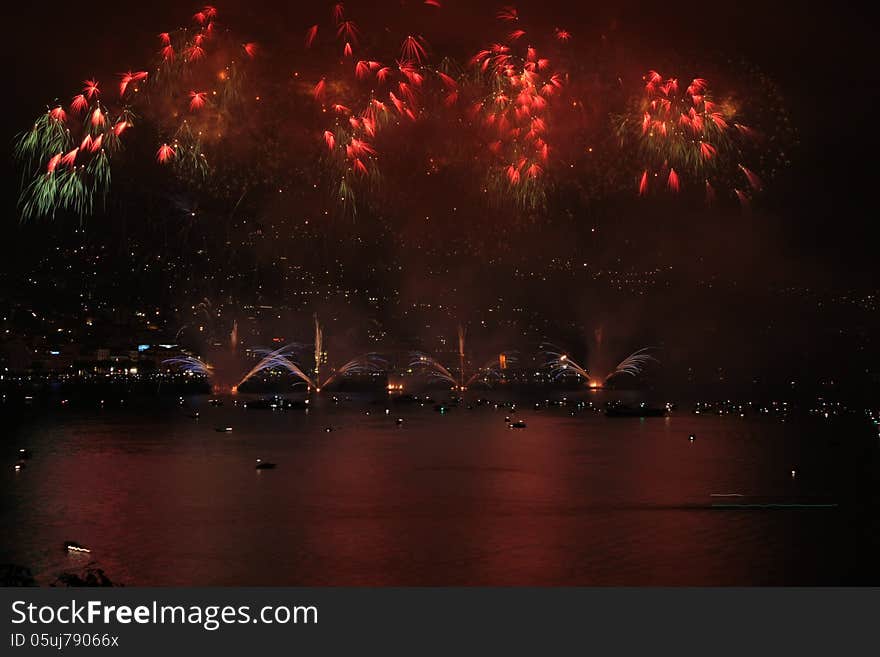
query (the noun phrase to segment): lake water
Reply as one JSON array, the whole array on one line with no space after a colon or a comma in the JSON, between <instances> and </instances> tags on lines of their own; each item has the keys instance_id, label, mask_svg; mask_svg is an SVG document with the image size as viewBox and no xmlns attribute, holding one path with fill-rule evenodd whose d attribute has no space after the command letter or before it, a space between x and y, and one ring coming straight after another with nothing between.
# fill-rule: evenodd
<instances>
[{"instance_id":1,"label":"lake water","mask_svg":"<svg viewBox=\"0 0 880 657\"><path fill-rule=\"evenodd\" d=\"M512 417L526 420L526 429L510 429L505 419L511 411L488 406L438 413L430 406L396 405L362 399L336 404L326 397L306 411L246 410L231 403L215 408L198 396L180 406L165 404L124 409L32 409L9 420L2 441L0 562L28 566L42 584L93 560L115 582L131 585L727 585L879 583L878 440L868 431L818 420L783 422L758 418L696 416L683 409L666 418L614 419L565 407L539 410L523 403ZM91 555L69 555L61 547L69 539L91 547ZM12 468L18 448L27 447L33 456L20 473ZM275 470L255 470L257 457L278 464ZM214 428L229 425L232 433L219 433ZM807 506L760 508L760 504Z\"/></svg>"}]
</instances>

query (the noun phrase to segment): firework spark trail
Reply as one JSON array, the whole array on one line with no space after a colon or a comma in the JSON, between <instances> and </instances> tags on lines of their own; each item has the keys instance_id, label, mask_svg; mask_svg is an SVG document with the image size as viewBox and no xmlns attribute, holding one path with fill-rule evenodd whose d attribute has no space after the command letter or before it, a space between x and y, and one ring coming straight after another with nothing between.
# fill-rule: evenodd
<instances>
[{"instance_id":1,"label":"firework spark trail","mask_svg":"<svg viewBox=\"0 0 880 657\"><path fill-rule=\"evenodd\" d=\"M200 359L190 356L184 357L176 357L167 359L162 362L165 365L177 367L183 371L188 373L200 375L210 378L213 372L213 367L209 365Z\"/></svg>"},{"instance_id":2,"label":"firework spark trail","mask_svg":"<svg viewBox=\"0 0 880 657\"><path fill-rule=\"evenodd\" d=\"M157 161L160 163L165 163L169 161L174 157L175 153L174 149L170 145L166 144L162 144L158 150L156 156Z\"/></svg>"},{"instance_id":3,"label":"firework spark trail","mask_svg":"<svg viewBox=\"0 0 880 657\"><path fill-rule=\"evenodd\" d=\"M648 363L659 362L654 356L650 354L651 348L643 348L631 354L617 365L613 371L602 379L592 376L579 364L563 352L549 350L545 352L547 359L547 366L553 379L557 379L572 373L582 378L592 387L601 387L602 383L608 383L612 377L623 374L635 377L641 374Z\"/></svg>"},{"instance_id":4,"label":"firework spark trail","mask_svg":"<svg viewBox=\"0 0 880 657\"><path fill-rule=\"evenodd\" d=\"M460 323L457 334L459 368L458 377L437 359L423 352L414 352L408 369L427 371L433 376L451 384L454 389L465 390L474 383L481 379L487 381L501 379L508 366L516 361L515 357L507 352L503 352L468 375L465 361L466 353L466 331Z\"/></svg>"},{"instance_id":5,"label":"firework spark trail","mask_svg":"<svg viewBox=\"0 0 880 657\"><path fill-rule=\"evenodd\" d=\"M379 373L387 370L387 363L377 354L372 353L354 358L332 372L317 389L319 391L326 388L338 378L354 374Z\"/></svg>"},{"instance_id":6,"label":"firework spark trail","mask_svg":"<svg viewBox=\"0 0 880 657\"><path fill-rule=\"evenodd\" d=\"M508 367L516 362L516 358L511 354L503 352L499 356L487 362L480 368L473 372L469 378L464 382L464 388L468 388L479 380L486 382L502 379L504 376L504 372Z\"/></svg>"},{"instance_id":7,"label":"firework spark trail","mask_svg":"<svg viewBox=\"0 0 880 657\"><path fill-rule=\"evenodd\" d=\"M647 364L660 362L654 356L647 352L653 349L649 347L638 350L631 354L617 365L613 371L606 377L606 382L614 376L621 374L629 375L634 377L640 375Z\"/></svg>"},{"instance_id":8,"label":"firework spark trail","mask_svg":"<svg viewBox=\"0 0 880 657\"><path fill-rule=\"evenodd\" d=\"M465 387L464 376L465 378L465 329L460 323L458 326L458 350L460 369L460 383L461 387Z\"/></svg>"},{"instance_id":9,"label":"firework spark trail","mask_svg":"<svg viewBox=\"0 0 880 657\"><path fill-rule=\"evenodd\" d=\"M553 379L557 379L567 375L573 373L589 382L593 379L584 368L566 354L561 352L553 351L546 351L547 362L546 364L550 371L550 374Z\"/></svg>"},{"instance_id":10,"label":"firework spark trail","mask_svg":"<svg viewBox=\"0 0 880 657\"><path fill-rule=\"evenodd\" d=\"M268 353L249 371L242 378L232 389L237 390L245 383L260 372L275 369L284 369L307 384L309 389L317 388L313 379L306 375L300 367L286 356L285 352L289 348L286 346Z\"/></svg>"},{"instance_id":11,"label":"firework spark trail","mask_svg":"<svg viewBox=\"0 0 880 657\"><path fill-rule=\"evenodd\" d=\"M318 378L322 359L324 354L323 347L323 330L318 319L317 313L315 313L313 317L314 321L314 374L316 379Z\"/></svg>"},{"instance_id":12,"label":"firework spark trail","mask_svg":"<svg viewBox=\"0 0 880 657\"><path fill-rule=\"evenodd\" d=\"M460 383L452 373L444 365L434 358L427 354L420 352L415 352L408 366L410 370L428 370L432 376L438 378L451 384L453 388L459 387Z\"/></svg>"}]
</instances>

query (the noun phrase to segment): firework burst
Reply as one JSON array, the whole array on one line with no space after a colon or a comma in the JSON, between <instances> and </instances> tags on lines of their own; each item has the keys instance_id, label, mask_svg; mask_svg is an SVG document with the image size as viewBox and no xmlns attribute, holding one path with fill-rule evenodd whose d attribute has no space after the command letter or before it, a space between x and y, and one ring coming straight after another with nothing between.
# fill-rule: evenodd
<instances>
[{"instance_id":1,"label":"firework burst","mask_svg":"<svg viewBox=\"0 0 880 657\"><path fill-rule=\"evenodd\" d=\"M165 138L156 154L156 160L163 164L173 163L174 173L189 181L206 180L208 171L206 147L209 140L217 141L242 105L240 66L233 61L222 65L224 59L241 52L242 45L224 31L222 35L214 29L217 12L211 5L197 11L196 29L183 28L159 34L160 52L151 69L129 70L118 75L119 96L116 102L102 96L100 80L92 77L84 81L82 92L73 96L68 113L58 105L36 120L32 129L21 137L16 147L16 154L28 176L20 198L21 215L23 219L54 215L59 210L69 211L82 216L93 211L98 200L102 206L109 192L111 161L122 145L122 134L134 126L137 112ZM209 90L185 91L181 88L190 81L210 84ZM243 47L248 60L258 53L256 42L246 42ZM187 98L186 108L192 117L180 121L181 98ZM185 54L181 59L174 56L177 51Z\"/></svg>"},{"instance_id":2,"label":"firework burst","mask_svg":"<svg viewBox=\"0 0 880 657\"><path fill-rule=\"evenodd\" d=\"M486 188L499 205L511 204L525 211L533 211L545 207L550 180L549 172L554 168L553 145L554 105L558 104L566 83L566 75L554 67L553 60L523 38L527 31L519 29L507 33L506 39L479 50L471 59L472 74L462 94L467 97L468 117L480 131L488 152L493 160L486 175ZM504 22L520 22L519 13L508 6L497 15Z\"/></svg>"},{"instance_id":3,"label":"firework burst","mask_svg":"<svg viewBox=\"0 0 880 657\"><path fill-rule=\"evenodd\" d=\"M742 199L745 193L734 190L745 181L753 195L763 189L761 177L742 163L745 157L756 152L759 159L765 159L758 146L758 131L740 123L740 104L730 98L716 99L707 79L698 76L686 83L676 78L666 78L652 69L643 78L642 93L630 103L628 112L616 118L619 143L628 152L633 153L641 171L637 186L639 196L662 191L662 186L670 193L698 190L704 193L707 202L714 202L719 188Z\"/></svg>"}]
</instances>

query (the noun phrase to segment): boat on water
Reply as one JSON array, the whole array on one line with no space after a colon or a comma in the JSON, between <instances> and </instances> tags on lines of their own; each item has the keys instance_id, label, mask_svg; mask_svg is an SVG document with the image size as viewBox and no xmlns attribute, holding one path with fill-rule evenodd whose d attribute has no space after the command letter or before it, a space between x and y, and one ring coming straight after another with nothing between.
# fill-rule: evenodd
<instances>
[{"instance_id":1,"label":"boat on water","mask_svg":"<svg viewBox=\"0 0 880 657\"><path fill-rule=\"evenodd\" d=\"M251 410L299 410L309 408L307 401L292 400L277 396L269 398L262 398L248 401L243 404L244 408Z\"/></svg>"},{"instance_id":2,"label":"boat on water","mask_svg":"<svg viewBox=\"0 0 880 657\"><path fill-rule=\"evenodd\" d=\"M667 413L666 407L654 407L643 402L637 405L616 404L607 407L605 413L606 417L615 418L631 418L664 417Z\"/></svg>"},{"instance_id":3,"label":"boat on water","mask_svg":"<svg viewBox=\"0 0 880 657\"><path fill-rule=\"evenodd\" d=\"M280 407L280 401L275 398L262 398L264 399L259 399L248 401L244 403L244 408L251 410L273 410Z\"/></svg>"},{"instance_id":4,"label":"boat on water","mask_svg":"<svg viewBox=\"0 0 880 657\"><path fill-rule=\"evenodd\" d=\"M64 546L65 550L69 552L86 553L90 553L90 549L74 541L65 541Z\"/></svg>"},{"instance_id":5,"label":"boat on water","mask_svg":"<svg viewBox=\"0 0 880 657\"><path fill-rule=\"evenodd\" d=\"M275 469L276 465L275 463L263 461L263 460L258 458L256 461L255 469L260 470Z\"/></svg>"},{"instance_id":6,"label":"boat on water","mask_svg":"<svg viewBox=\"0 0 880 657\"><path fill-rule=\"evenodd\" d=\"M226 427L217 427L216 426L215 431L222 433L229 433L233 431L233 428L229 426L224 426Z\"/></svg>"}]
</instances>

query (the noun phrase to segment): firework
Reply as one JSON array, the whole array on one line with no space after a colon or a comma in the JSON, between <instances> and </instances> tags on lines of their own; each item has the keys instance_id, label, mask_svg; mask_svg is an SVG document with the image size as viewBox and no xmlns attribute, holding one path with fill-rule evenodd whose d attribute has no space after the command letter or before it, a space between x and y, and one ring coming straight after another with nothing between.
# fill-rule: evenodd
<instances>
[{"instance_id":1,"label":"firework","mask_svg":"<svg viewBox=\"0 0 880 657\"><path fill-rule=\"evenodd\" d=\"M432 376L448 383L455 389L464 387L464 381L455 377L449 369L445 367L442 363L430 355L420 352L415 352L412 356L408 368L414 371L427 371Z\"/></svg>"},{"instance_id":2,"label":"firework","mask_svg":"<svg viewBox=\"0 0 880 657\"><path fill-rule=\"evenodd\" d=\"M401 56L405 62L411 62L422 63L423 58L427 56L426 43L423 37L408 35L401 46Z\"/></svg>"},{"instance_id":3,"label":"firework","mask_svg":"<svg viewBox=\"0 0 880 657\"><path fill-rule=\"evenodd\" d=\"M317 391L325 389L333 383L338 378L355 374L378 373L385 371L387 367L386 361L376 354L371 353L352 359L340 367L333 370L329 376L317 387Z\"/></svg>"},{"instance_id":4,"label":"firework","mask_svg":"<svg viewBox=\"0 0 880 657\"><path fill-rule=\"evenodd\" d=\"M287 347L282 348L269 352L260 359L239 381L233 388L233 392L239 390L242 385L261 372L275 370L283 370L292 374L306 384L309 390L319 387L314 382L298 365L288 358L285 354Z\"/></svg>"},{"instance_id":5,"label":"firework","mask_svg":"<svg viewBox=\"0 0 880 657\"><path fill-rule=\"evenodd\" d=\"M367 354L354 358L337 368L333 368L329 374L321 380L321 364L327 358L324 351L323 330L315 313L314 318L314 327L315 331L313 352L314 364L312 375L308 375L303 367L295 361L292 352L295 346L287 346L271 351L262 352L262 358L241 379L233 389L237 390L250 379L264 371L285 370L307 385L309 391L319 392L334 383L337 379L355 374L383 372L387 365L384 360L376 354Z\"/></svg>"},{"instance_id":6,"label":"firework","mask_svg":"<svg viewBox=\"0 0 880 657\"><path fill-rule=\"evenodd\" d=\"M314 42L317 37L319 26L317 25L313 25L307 30L305 38L305 48L311 48Z\"/></svg>"},{"instance_id":7,"label":"firework","mask_svg":"<svg viewBox=\"0 0 880 657\"><path fill-rule=\"evenodd\" d=\"M213 374L213 367L197 357L188 356L167 359L163 361L164 365L175 367L188 374L193 375L198 375L210 379Z\"/></svg>"},{"instance_id":8,"label":"firework","mask_svg":"<svg viewBox=\"0 0 880 657\"><path fill-rule=\"evenodd\" d=\"M448 383L452 388L463 391L478 381L482 381L487 384L503 378L505 370L517 360L512 353L503 352L472 372L468 372L466 365L466 353L465 344L466 330L459 324L457 333L458 377L437 358L423 352L413 352L409 365L409 370L428 373L431 377Z\"/></svg>"},{"instance_id":9,"label":"firework","mask_svg":"<svg viewBox=\"0 0 880 657\"><path fill-rule=\"evenodd\" d=\"M650 354L650 348L641 349L629 355L614 368L611 373L603 377L589 374L587 370L567 354L552 348L544 352L547 358L546 365L550 373L551 378L556 379L573 375L584 380L590 388L601 388L613 378L620 375L626 375L634 377L641 375L646 365L658 360ZM602 341L598 338L597 345Z\"/></svg>"},{"instance_id":10,"label":"firework","mask_svg":"<svg viewBox=\"0 0 880 657\"><path fill-rule=\"evenodd\" d=\"M155 160L163 164L171 163L175 174L188 181L206 181L209 170L205 149L210 137L217 140L222 132L217 128L228 124L241 104L241 76L234 61L227 64L218 78L214 71L217 59L241 51L242 46L226 33L222 36L213 29L217 14L216 9L209 6L198 11L197 30L184 28L160 33L161 55L151 70L129 70L119 75L119 98L113 101L103 96L99 79L91 78L84 81L82 92L72 97L69 116L60 105L38 118L31 130L19 139L15 152L25 171L25 181L20 198L22 219L40 216L54 216L59 209L83 215L93 212L99 201L102 208L109 191L111 161L122 145L122 135L133 126L136 113L143 111L144 122L150 122L165 139L158 149ZM184 92L180 87L189 80L210 82L214 89ZM179 104L182 96L188 98L187 109L200 117L180 120ZM248 60L257 54L257 43L247 41L243 47ZM174 56L177 51L185 54L180 60ZM85 117L81 124L73 118Z\"/></svg>"},{"instance_id":11,"label":"firework","mask_svg":"<svg viewBox=\"0 0 880 657\"><path fill-rule=\"evenodd\" d=\"M758 131L738 121L742 104L730 98L715 98L707 78L697 77L686 84L675 78L665 78L657 71L649 71L643 78L642 93L630 103L628 112L616 118L619 145L633 153L643 172L638 182L638 193L642 196L660 190L660 186L651 186L650 181L660 178L669 192L677 193L686 189L705 191L706 202L714 202L718 189L725 189L742 200L747 197L734 189L744 177L753 194L764 189L760 177L742 163L744 157L759 148ZM766 160L765 154L758 151L757 158Z\"/></svg>"},{"instance_id":12,"label":"firework","mask_svg":"<svg viewBox=\"0 0 880 657\"><path fill-rule=\"evenodd\" d=\"M258 189L290 189L302 177L323 190L338 214L355 216L359 206L387 207L385 190L406 190L417 172L446 173L467 179L472 187L462 189L510 216L541 216L552 200L567 200L572 192L587 200L619 192L622 185L646 198L664 194L704 193L707 200L738 197L744 205L760 194L787 158L778 135L788 127L783 108L766 81L749 88L746 103L731 93L717 97L707 78L697 77L688 82L649 71L629 105L623 99L626 83L591 60L589 48L564 28L542 19L533 25L513 7L503 7L496 15L502 23L466 63L444 55L425 28L369 30L375 16L353 16L340 4L331 7L323 23L297 25L293 38L294 79L271 78L259 44L218 26L216 8L200 7L189 25L159 33L152 61L117 74L109 82L89 77L67 105L54 102L15 146L24 174L21 198L22 218L54 215L56 211L90 212L103 206L112 165L157 160L182 188L236 202ZM132 148L125 160L114 158L124 144L139 145L131 129L158 136L152 148ZM431 16L442 3L425 1ZM616 130L609 131L608 115L613 113Z\"/></svg>"},{"instance_id":13,"label":"firework","mask_svg":"<svg viewBox=\"0 0 880 657\"><path fill-rule=\"evenodd\" d=\"M650 354L650 348L644 348L631 354L621 361L609 375L604 379L607 381L618 375L640 376L646 364L658 362L656 358Z\"/></svg>"},{"instance_id":14,"label":"firework","mask_svg":"<svg viewBox=\"0 0 880 657\"><path fill-rule=\"evenodd\" d=\"M324 356L323 337L323 330L318 319L317 313L313 315L314 323L314 374L316 378L319 377L321 361Z\"/></svg>"},{"instance_id":15,"label":"firework","mask_svg":"<svg viewBox=\"0 0 880 657\"><path fill-rule=\"evenodd\" d=\"M159 163L165 163L169 161L174 157L175 153L174 149L170 145L166 144L162 144L157 152L156 158Z\"/></svg>"},{"instance_id":16,"label":"firework","mask_svg":"<svg viewBox=\"0 0 880 657\"><path fill-rule=\"evenodd\" d=\"M471 59L472 73L462 91L471 121L477 126L493 160L487 169L485 185L498 205L511 205L523 211L532 212L545 207L551 182L550 171L554 168L553 145L554 108L565 85L566 75L554 67L553 60L535 45L524 41L525 30L517 29L507 33L503 41L494 43L478 51ZM514 8L506 7L498 13L499 20L519 23L520 17Z\"/></svg>"}]
</instances>

